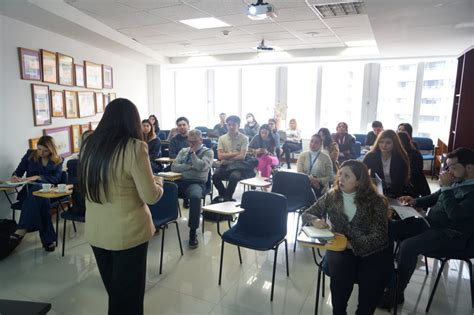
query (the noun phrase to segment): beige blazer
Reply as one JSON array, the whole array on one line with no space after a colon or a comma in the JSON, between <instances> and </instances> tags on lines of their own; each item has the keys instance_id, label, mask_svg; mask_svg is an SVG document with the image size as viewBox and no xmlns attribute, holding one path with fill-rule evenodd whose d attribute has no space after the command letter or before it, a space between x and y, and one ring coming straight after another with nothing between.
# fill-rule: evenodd
<instances>
[{"instance_id":1,"label":"beige blazer","mask_svg":"<svg viewBox=\"0 0 474 315\"><path fill-rule=\"evenodd\" d=\"M127 145L124 155L115 155L116 161L113 165L116 169L116 178L109 174L109 200L102 195L103 204L95 203L86 199L86 219L85 230L86 238L93 246L109 250L123 250L135 247L148 241L153 237L155 230L150 211L147 205L156 203L161 197L163 193L162 183L160 179L154 179L149 160L147 143L137 140L131 139Z\"/></svg>"},{"instance_id":2,"label":"beige blazer","mask_svg":"<svg viewBox=\"0 0 474 315\"><path fill-rule=\"evenodd\" d=\"M333 167L332 162L329 156L325 153L321 151L319 156L312 168L310 164L311 158L311 151L305 151L299 155L297 162L297 171L304 174L311 175L317 178L327 188L329 182L333 180Z\"/></svg>"}]
</instances>

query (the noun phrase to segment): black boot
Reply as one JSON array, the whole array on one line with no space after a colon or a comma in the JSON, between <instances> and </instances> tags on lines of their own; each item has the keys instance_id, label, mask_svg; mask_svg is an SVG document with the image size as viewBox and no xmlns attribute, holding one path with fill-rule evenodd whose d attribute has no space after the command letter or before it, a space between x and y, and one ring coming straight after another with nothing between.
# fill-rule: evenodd
<instances>
[{"instance_id":1,"label":"black boot","mask_svg":"<svg viewBox=\"0 0 474 315\"><path fill-rule=\"evenodd\" d=\"M191 229L190 231L189 244L189 248L194 249L198 247L198 241L196 233L196 229Z\"/></svg>"}]
</instances>

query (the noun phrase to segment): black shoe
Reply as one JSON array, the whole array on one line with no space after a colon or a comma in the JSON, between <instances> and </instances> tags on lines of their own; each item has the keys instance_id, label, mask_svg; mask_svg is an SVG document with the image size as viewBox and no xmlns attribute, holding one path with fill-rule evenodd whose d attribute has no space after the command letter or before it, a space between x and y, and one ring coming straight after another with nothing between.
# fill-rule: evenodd
<instances>
[{"instance_id":1,"label":"black shoe","mask_svg":"<svg viewBox=\"0 0 474 315\"><path fill-rule=\"evenodd\" d=\"M390 310L394 307L394 298L395 290L391 289L387 289L384 293L380 301L377 306L378 308ZM397 305L403 304L404 302L404 293L400 291L397 295Z\"/></svg>"},{"instance_id":2,"label":"black shoe","mask_svg":"<svg viewBox=\"0 0 474 315\"><path fill-rule=\"evenodd\" d=\"M198 242L199 244L196 234L192 235L194 236L190 236L189 243L189 247L190 249L194 249L198 247Z\"/></svg>"},{"instance_id":3,"label":"black shoe","mask_svg":"<svg viewBox=\"0 0 474 315\"><path fill-rule=\"evenodd\" d=\"M183 199L183 208L188 209L189 209L190 206L189 199Z\"/></svg>"},{"instance_id":4,"label":"black shoe","mask_svg":"<svg viewBox=\"0 0 474 315\"><path fill-rule=\"evenodd\" d=\"M54 242L47 245L43 245L44 250L48 252L52 252L55 251L56 247L55 243Z\"/></svg>"},{"instance_id":5,"label":"black shoe","mask_svg":"<svg viewBox=\"0 0 474 315\"><path fill-rule=\"evenodd\" d=\"M229 198L224 198L225 203L226 202L230 201L235 202L236 200L237 199Z\"/></svg>"}]
</instances>

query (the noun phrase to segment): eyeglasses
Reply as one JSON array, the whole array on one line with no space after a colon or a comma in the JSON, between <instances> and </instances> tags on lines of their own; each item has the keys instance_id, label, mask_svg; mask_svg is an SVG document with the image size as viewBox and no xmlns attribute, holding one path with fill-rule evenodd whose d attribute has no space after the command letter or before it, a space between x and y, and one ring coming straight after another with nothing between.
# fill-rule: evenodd
<instances>
[{"instance_id":1,"label":"eyeglasses","mask_svg":"<svg viewBox=\"0 0 474 315\"><path fill-rule=\"evenodd\" d=\"M449 171L449 170L453 169L454 166L461 163L457 162L455 163L454 163L450 165L446 165L444 168L445 171Z\"/></svg>"}]
</instances>

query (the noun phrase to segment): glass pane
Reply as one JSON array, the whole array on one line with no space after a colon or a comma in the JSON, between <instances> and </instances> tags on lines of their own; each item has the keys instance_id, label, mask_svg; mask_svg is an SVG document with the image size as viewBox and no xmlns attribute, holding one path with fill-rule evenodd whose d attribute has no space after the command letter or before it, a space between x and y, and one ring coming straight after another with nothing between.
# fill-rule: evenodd
<instances>
[{"instance_id":1,"label":"glass pane","mask_svg":"<svg viewBox=\"0 0 474 315\"><path fill-rule=\"evenodd\" d=\"M331 132L335 132L337 123L343 121L347 123L349 127L349 134L358 133L360 128L361 109L363 84L364 67L364 63L353 63L345 62L343 63L331 63L323 65L322 80L322 89L320 126L328 128Z\"/></svg>"},{"instance_id":2,"label":"glass pane","mask_svg":"<svg viewBox=\"0 0 474 315\"><path fill-rule=\"evenodd\" d=\"M191 127L202 126L207 126L208 109L207 102L207 89L206 70L202 69L190 69L188 70L182 70L176 71L176 116L173 120L174 122L177 117L184 116L189 119Z\"/></svg>"},{"instance_id":3,"label":"glass pane","mask_svg":"<svg viewBox=\"0 0 474 315\"><path fill-rule=\"evenodd\" d=\"M239 68L217 68L214 70L215 76L214 75L215 110L209 126L213 126L219 122L218 115L223 112L227 114L227 116L238 114L239 90Z\"/></svg>"},{"instance_id":4,"label":"glass pane","mask_svg":"<svg viewBox=\"0 0 474 315\"><path fill-rule=\"evenodd\" d=\"M388 61L381 63L380 68L379 89L377 111L377 120L381 121L386 129L396 129L399 124L405 122L412 123L413 119L413 114L417 65L416 61L407 61L397 62Z\"/></svg>"},{"instance_id":5,"label":"glass pane","mask_svg":"<svg viewBox=\"0 0 474 315\"><path fill-rule=\"evenodd\" d=\"M245 123L245 116L247 113L251 113L255 116L256 120L260 125L267 122L269 118L274 116L275 95L276 75L276 70L274 66L254 66L252 67L244 67L242 70L242 118L241 128Z\"/></svg>"},{"instance_id":6,"label":"glass pane","mask_svg":"<svg viewBox=\"0 0 474 315\"><path fill-rule=\"evenodd\" d=\"M162 85L162 107L161 115L160 128L165 130L169 130L175 127L175 122L174 124L176 118L175 114L175 110L174 91L175 91L174 80L175 71L171 70L163 71L163 75L161 83Z\"/></svg>"},{"instance_id":7,"label":"glass pane","mask_svg":"<svg viewBox=\"0 0 474 315\"><path fill-rule=\"evenodd\" d=\"M305 138L310 138L312 134L316 133L315 126L315 111L316 95L317 73L317 64L302 64L300 65L289 65L288 69L287 116L286 126L281 125L280 128L284 130L288 128L288 121L293 118L298 122L298 127L302 132L302 136Z\"/></svg>"},{"instance_id":8,"label":"glass pane","mask_svg":"<svg viewBox=\"0 0 474 315\"><path fill-rule=\"evenodd\" d=\"M420 108L418 131L417 135L431 138L436 141L437 138L447 139L450 127L452 108L457 67L457 59L451 59L449 60L425 62L424 67L423 84Z\"/></svg>"}]
</instances>

